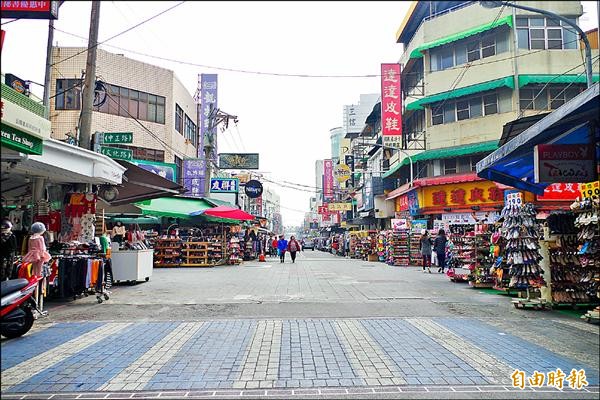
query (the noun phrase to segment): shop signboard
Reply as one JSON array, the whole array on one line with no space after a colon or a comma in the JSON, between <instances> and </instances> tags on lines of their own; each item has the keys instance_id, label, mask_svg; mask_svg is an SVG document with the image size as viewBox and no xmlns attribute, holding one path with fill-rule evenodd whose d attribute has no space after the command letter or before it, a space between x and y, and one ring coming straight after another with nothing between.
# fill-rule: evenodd
<instances>
[{"instance_id":1,"label":"shop signboard","mask_svg":"<svg viewBox=\"0 0 600 400\"><path fill-rule=\"evenodd\" d=\"M422 229L427 229L428 220L412 220L411 224L411 228L413 232L419 232L419 234Z\"/></svg>"},{"instance_id":2,"label":"shop signboard","mask_svg":"<svg viewBox=\"0 0 600 400\"><path fill-rule=\"evenodd\" d=\"M325 159L323 162L323 201L330 201L334 200L333 190L334 186L333 177L333 163L331 159Z\"/></svg>"},{"instance_id":3,"label":"shop signboard","mask_svg":"<svg viewBox=\"0 0 600 400\"><path fill-rule=\"evenodd\" d=\"M580 194L580 183L555 183L546 187L543 195L537 195L536 197L538 201L572 201L576 199Z\"/></svg>"},{"instance_id":4,"label":"shop signboard","mask_svg":"<svg viewBox=\"0 0 600 400\"><path fill-rule=\"evenodd\" d=\"M400 64L387 64L383 63L381 67L381 127L384 146L391 147L400 148L402 143L402 100L400 72Z\"/></svg>"},{"instance_id":5,"label":"shop signboard","mask_svg":"<svg viewBox=\"0 0 600 400\"><path fill-rule=\"evenodd\" d=\"M0 1L0 7L2 18L33 19L58 19L59 1Z\"/></svg>"},{"instance_id":6,"label":"shop signboard","mask_svg":"<svg viewBox=\"0 0 600 400\"><path fill-rule=\"evenodd\" d=\"M43 142L41 139L20 131L8 125L2 124L1 127L1 142L2 146L25 154L41 155L43 151Z\"/></svg>"},{"instance_id":7,"label":"shop signboard","mask_svg":"<svg viewBox=\"0 0 600 400\"><path fill-rule=\"evenodd\" d=\"M256 180L249 180L245 185L244 191L246 195L250 198L257 198L261 196L263 192L263 187L262 183Z\"/></svg>"},{"instance_id":8,"label":"shop signboard","mask_svg":"<svg viewBox=\"0 0 600 400\"><path fill-rule=\"evenodd\" d=\"M402 194L395 199L395 211L408 211L409 207L408 202L408 194Z\"/></svg>"},{"instance_id":9,"label":"shop signboard","mask_svg":"<svg viewBox=\"0 0 600 400\"><path fill-rule=\"evenodd\" d=\"M166 163L150 161L133 159L132 162L133 163L141 168L156 174L164 178L177 183L177 168L176 164L172 163Z\"/></svg>"},{"instance_id":10,"label":"shop signboard","mask_svg":"<svg viewBox=\"0 0 600 400\"><path fill-rule=\"evenodd\" d=\"M351 175L351 171L348 165L344 164L339 164L335 167L334 174L334 175L337 181L341 183L345 182L349 180Z\"/></svg>"},{"instance_id":11,"label":"shop signboard","mask_svg":"<svg viewBox=\"0 0 600 400\"><path fill-rule=\"evenodd\" d=\"M203 197L204 193L205 162L205 159L200 158L183 159L183 186L188 190L187 195L193 197Z\"/></svg>"},{"instance_id":12,"label":"shop signboard","mask_svg":"<svg viewBox=\"0 0 600 400\"><path fill-rule=\"evenodd\" d=\"M392 229L396 231L401 230L407 230L410 228L409 224L408 219L391 219L391 223Z\"/></svg>"},{"instance_id":13,"label":"shop signboard","mask_svg":"<svg viewBox=\"0 0 600 400\"><path fill-rule=\"evenodd\" d=\"M102 140L101 138L103 144L129 144L133 143L133 132L102 132Z\"/></svg>"},{"instance_id":14,"label":"shop signboard","mask_svg":"<svg viewBox=\"0 0 600 400\"><path fill-rule=\"evenodd\" d=\"M535 182L554 183L562 182L569 183L579 182L583 183L592 181L597 178L597 167L595 159L595 146L588 144L556 145L541 144L534 147L534 174Z\"/></svg>"},{"instance_id":15,"label":"shop signboard","mask_svg":"<svg viewBox=\"0 0 600 400\"><path fill-rule=\"evenodd\" d=\"M118 159L127 161L131 161L133 158L133 151L129 149L124 149L112 147L104 146L100 146L100 153L104 155L114 159Z\"/></svg>"},{"instance_id":16,"label":"shop signboard","mask_svg":"<svg viewBox=\"0 0 600 400\"><path fill-rule=\"evenodd\" d=\"M365 181L364 192L364 210L368 211L374 208L374 202L373 183L373 179L368 177Z\"/></svg>"},{"instance_id":17,"label":"shop signboard","mask_svg":"<svg viewBox=\"0 0 600 400\"><path fill-rule=\"evenodd\" d=\"M501 205L504 199L503 190L498 188L493 182L487 181L479 181L475 182L466 182L457 184L439 185L425 187L421 189L423 194L423 208L434 207L442 208L456 206L486 206Z\"/></svg>"},{"instance_id":18,"label":"shop signboard","mask_svg":"<svg viewBox=\"0 0 600 400\"><path fill-rule=\"evenodd\" d=\"M259 153L220 153L219 156L219 169L234 169L255 170L259 169Z\"/></svg>"},{"instance_id":19,"label":"shop signboard","mask_svg":"<svg viewBox=\"0 0 600 400\"><path fill-rule=\"evenodd\" d=\"M485 223L489 224L494 223L498 220L499 216L499 212L474 212L470 213L446 213L442 214L442 221L446 222L449 225L472 225L480 223Z\"/></svg>"},{"instance_id":20,"label":"shop signboard","mask_svg":"<svg viewBox=\"0 0 600 400\"><path fill-rule=\"evenodd\" d=\"M324 215L329 213L329 208L327 204L326 205L318 206L318 214Z\"/></svg>"},{"instance_id":21,"label":"shop signboard","mask_svg":"<svg viewBox=\"0 0 600 400\"><path fill-rule=\"evenodd\" d=\"M210 193L238 193L239 183L238 179L234 178L211 178L210 187Z\"/></svg>"},{"instance_id":22,"label":"shop signboard","mask_svg":"<svg viewBox=\"0 0 600 400\"><path fill-rule=\"evenodd\" d=\"M353 188L355 183L354 173L353 175L354 169L354 156L352 155L345 155L344 158L344 163L349 167L351 172L350 176L349 183Z\"/></svg>"},{"instance_id":23,"label":"shop signboard","mask_svg":"<svg viewBox=\"0 0 600 400\"><path fill-rule=\"evenodd\" d=\"M42 139L46 139L50 138L51 128L51 122L48 120L22 107L3 97L1 101L1 121L3 125L8 125L22 132ZM32 100L24 99L29 102Z\"/></svg>"},{"instance_id":24,"label":"shop signboard","mask_svg":"<svg viewBox=\"0 0 600 400\"><path fill-rule=\"evenodd\" d=\"M200 94L200 98L201 108L199 121L200 123L200 131L199 144L197 148L197 157L200 158L204 156L204 142L206 136L210 141L214 146L213 150L214 154L210 156L212 160L217 151L216 146L216 141L212 138L216 137L217 128L216 123L211 124L215 119L214 113L216 113L218 105L218 93L217 88L218 74L200 74L201 83Z\"/></svg>"},{"instance_id":25,"label":"shop signboard","mask_svg":"<svg viewBox=\"0 0 600 400\"><path fill-rule=\"evenodd\" d=\"M5 76L5 84L9 86L19 93L29 97L30 91L28 81L18 77L15 75L8 73Z\"/></svg>"},{"instance_id":26,"label":"shop signboard","mask_svg":"<svg viewBox=\"0 0 600 400\"><path fill-rule=\"evenodd\" d=\"M582 183L580 186L580 194L582 198L600 198L600 181L594 181L596 182Z\"/></svg>"},{"instance_id":27,"label":"shop signboard","mask_svg":"<svg viewBox=\"0 0 600 400\"><path fill-rule=\"evenodd\" d=\"M433 223L433 228L435 233L439 232L440 229L444 229L446 233L449 232L449 224L447 221L439 220L434 220Z\"/></svg>"},{"instance_id":28,"label":"shop signboard","mask_svg":"<svg viewBox=\"0 0 600 400\"><path fill-rule=\"evenodd\" d=\"M352 210L352 204L350 203L329 203L328 206L328 210L331 211L347 211Z\"/></svg>"}]
</instances>

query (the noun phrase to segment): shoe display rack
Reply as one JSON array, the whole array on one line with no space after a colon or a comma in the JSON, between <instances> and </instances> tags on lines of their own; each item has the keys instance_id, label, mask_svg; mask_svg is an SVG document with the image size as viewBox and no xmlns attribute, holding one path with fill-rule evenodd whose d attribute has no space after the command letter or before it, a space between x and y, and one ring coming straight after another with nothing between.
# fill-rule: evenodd
<instances>
[{"instance_id":1,"label":"shoe display rack","mask_svg":"<svg viewBox=\"0 0 600 400\"><path fill-rule=\"evenodd\" d=\"M356 248L356 258L359 259L371 261L376 261L378 256L376 252L377 244L377 240L375 235L370 235L365 237L361 237L358 242Z\"/></svg>"},{"instance_id":2,"label":"shoe display rack","mask_svg":"<svg viewBox=\"0 0 600 400\"><path fill-rule=\"evenodd\" d=\"M225 258L224 249L221 240L217 238L214 238L208 241L208 262L212 264L217 264Z\"/></svg>"},{"instance_id":3,"label":"shoe display rack","mask_svg":"<svg viewBox=\"0 0 600 400\"><path fill-rule=\"evenodd\" d=\"M575 213L576 217L574 224L578 232L577 236L578 242L577 255L583 271L583 277L580 281L581 287L592 304L600 304L600 199L600 195L593 198L586 198L582 201L573 203L571 210ZM594 320L598 321L600 314L600 308L596 306L596 309L587 314L588 321Z\"/></svg>"},{"instance_id":4,"label":"shoe display rack","mask_svg":"<svg viewBox=\"0 0 600 400\"><path fill-rule=\"evenodd\" d=\"M415 266L422 267L423 263L422 256L420 250L420 242L421 234L416 232L410 232L409 251L409 257L410 265Z\"/></svg>"},{"instance_id":5,"label":"shoe display rack","mask_svg":"<svg viewBox=\"0 0 600 400\"><path fill-rule=\"evenodd\" d=\"M380 232L377 236L376 246L376 250L378 258L379 261L384 262L385 262L386 258L386 235L384 232Z\"/></svg>"},{"instance_id":6,"label":"shoe display rack","mask_svg":"<svg viewBox=\"0 0 600 400\"><path fill-rule=\"evenodd\" d=\"M182 242L181 238L160 238L155 240L154 253L154 267L177 267L181 264L182 258L181 250Z\"/></svg>"},{"instance_id":7,"label":"shoe display rack","mask_svg":"<svg viewBox=\"0 0 600 400\"><path fill-rule=\"evenodd\" d=\"M402 231L390 231L387 238L387 264L394 266L409 266L410 259L409 258L409 232L404 230Z\"/></svg>"},{"instance_id":8,"label":"shoe display rack","mask_svg":"<svg viewBox=\"0 0 600 400\"><path fill-rule=\"evenodd\" d=\"M214 265L211 263L209 263L209 258L208 254L209 242L191 241L187 241L182 243L183 262L181 264L182 267L208 267Z\"/></svg>"},{"instance_id":9,"label":"shoe display rack","mask_svg":"<svg viewBox=\"0 0 600 400\"><path fill-rule=\"evenodd\" d=\"M228 244L228 260L229 264L234 265L240 264L242 260L241 261L240 252L240 242L238 238L234 236L229 239Z\"/></svg>"},{"instance_id":10,"label":"shoe display rack","mask_svg":"<svg viewBox=\"0 0 600 400\"><path fill-rule=\"evenodd\" d=\"M494 286L495 278L491 271L492 267L494 264L494 256L490 246L491 246L491 233L484 232L480 232L475 234L476 261L475 266L468 277L470 286L477 288L485 287L490 288Z\"/></svg>"},{"instance_id":11,"label":"shoe display rack","mask_svg":"<svg viewBox=\"0 0 600 400\"><path fill-rule=\"evenodd\" d=\"M503 209L501 215L504 219L502 227L506 241L505 253L506 261L509 267L510 281L508 286L526 293L526 297L518 299L512 301L516 308L532 307L536 309L543 309L546 305L546 300L541 298L540 288L546 287L543 268L539 264L542 259L539 250L539 226L536 221L536 211L534 205L530 203L523 204L509 203Z\"/></svg>"},{"instance_id":12,"label":"shoe display rack","mask_svg":"<svg viewBox=\"0 0 600 400\"><path fill-rule=\"evenodd\" d=\"M449 240L454 244L452 255L450 260L452 260L447 274L451 281L455 282L462 281L468 281L469 276L475 268L477 257L476 258L477 250L475 244L475 237L472 231L464 234L449 234Z\"/></svg>"}]
</instances>

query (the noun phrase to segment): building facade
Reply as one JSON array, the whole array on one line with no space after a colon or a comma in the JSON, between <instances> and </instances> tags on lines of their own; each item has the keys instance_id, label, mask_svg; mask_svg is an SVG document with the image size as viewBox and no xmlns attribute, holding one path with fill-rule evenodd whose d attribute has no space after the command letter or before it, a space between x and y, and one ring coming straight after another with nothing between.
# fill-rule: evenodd
<instances>
[{"instance_id":1,"label":"building facade","mask_svg":"<svg viewBox=\"0 0 600 400\"><path fill-rule=\"evenodd\" d=\"M173 71L98 49L96 66L97 92L92 121L92 132L133 132L133 143L129 145L110 145L133 150L133 159L153 163L174 164L178 181L182 174L182 160L187 157L197 157L198 134L196 105L194 99ZM77 138L81 107L82 73L86 65L86 49L79 47L54 47L52 51L52 62L55 66L52 70L51 87L50 118L52 125L52 137L59 140L65 140L70 137Z\"/></svg>"}]
</instances>

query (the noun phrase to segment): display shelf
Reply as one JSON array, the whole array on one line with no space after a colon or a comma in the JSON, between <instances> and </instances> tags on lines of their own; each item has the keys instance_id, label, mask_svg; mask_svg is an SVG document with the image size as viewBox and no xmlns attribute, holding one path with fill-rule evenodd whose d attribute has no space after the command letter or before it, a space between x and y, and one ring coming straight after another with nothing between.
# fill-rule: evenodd
<instances>
[{"instance_id":1,"label":"display shelf","mask_svg":"<svg viewBox=\"0 0 600 400\"><path fill-rule=\"evenodd\" d=\"M491 246L491 233L486 232L486 233L481 232L475 234L475 239L474 239L476 258L475 265L468 278L470 286L477 288L486 287L493 287L495 284L495 278L491 271L494 264L494 257Z\"/></svg>"},{"instance_id":2,"label":"display shelf","mask_svg":"<svg viewBox=\"0 0 600 400\"><path fill-rule=\"evenodd\" d=\"M181 264L182 267L202 267L211 266L208 259L208 242L200 241L194 241L193 239L182 243L183 262Z\"/></svg>"},{"instance_id":3,"label":"display shelf","mask_svg":"<svg viewBox=\"0 0 600 400\"><path fill-rule=\"evenodd\" d=\"M474 232L472 231L462 233L452 233L449 235L449 239L453 244L452 257L450 257L451 263L448 269L448 277L453 281L468 281L470 276L475 268L477 260L477 253Z\"/></svg>"},{"instance_id":4,"label":"display shelf","mask_svg":"<svg viewBox=\"0 0 600 400\"><path fill-rule=\"evenodd\" d=\"M157 238L155 242L154 253L154 267L178 267L181 263L181 244L182 242L180 238Z\"/></svg>"},{"instance_id":5,"label":"display shelf","mask_svg":"<svg viewBox=\"0 0 600 400\"><path fill-rule=\"evenodd\" d=\"M387 261L388 265L397 266L410 266L409 246L409 235L408 231L390 231L387 240Z\"/></svg>"},{"instance_id":6,"label":"display shelf","mask_svg":"<svg viewBox=\"0 0 600 400\"><path fill-rule=\"evenodd\" d=\"M423 259L422 255L420 251L420 240L421 236L420 233L414 232L410 232L409 252L409 256L410 264L416 266L423 266Z\"/></svg>"}]
</instances>

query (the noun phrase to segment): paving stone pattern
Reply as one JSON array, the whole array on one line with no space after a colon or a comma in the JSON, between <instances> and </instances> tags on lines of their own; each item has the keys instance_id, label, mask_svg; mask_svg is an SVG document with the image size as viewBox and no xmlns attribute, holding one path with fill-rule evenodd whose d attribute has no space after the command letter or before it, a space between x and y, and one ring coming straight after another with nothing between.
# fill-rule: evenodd
<instances>
[{"instance_id":1,"label":"paving stone pattern","mask_svg":"<svg viewBox=\"0 0 600 400\"><path fill-rule=\"evenodd\" d=\"M468 318L382 318L378 319L302 319L216 320L194 322L100 323L58 323L19 339L4 340L2 344L2 398L12 393L78 393L82 398L95 397L90 392L105 394L107 398L141 391L185 393L204 393L208 396L265 394L302 396L340 393L349 394L360 389L367 393L427 390L457 391L481 387L511 389L507 383L514 367L531 373L535 370L546 372L559 367L568 373L573 368L585 368L590 385L598 385L598 372L585 363L552 352L538 345L534 336L528 341L479 320ZM39 341L41 349L32 350ZM582 336L594 334L582 331Z\"/></svg>"}]
</instances>

